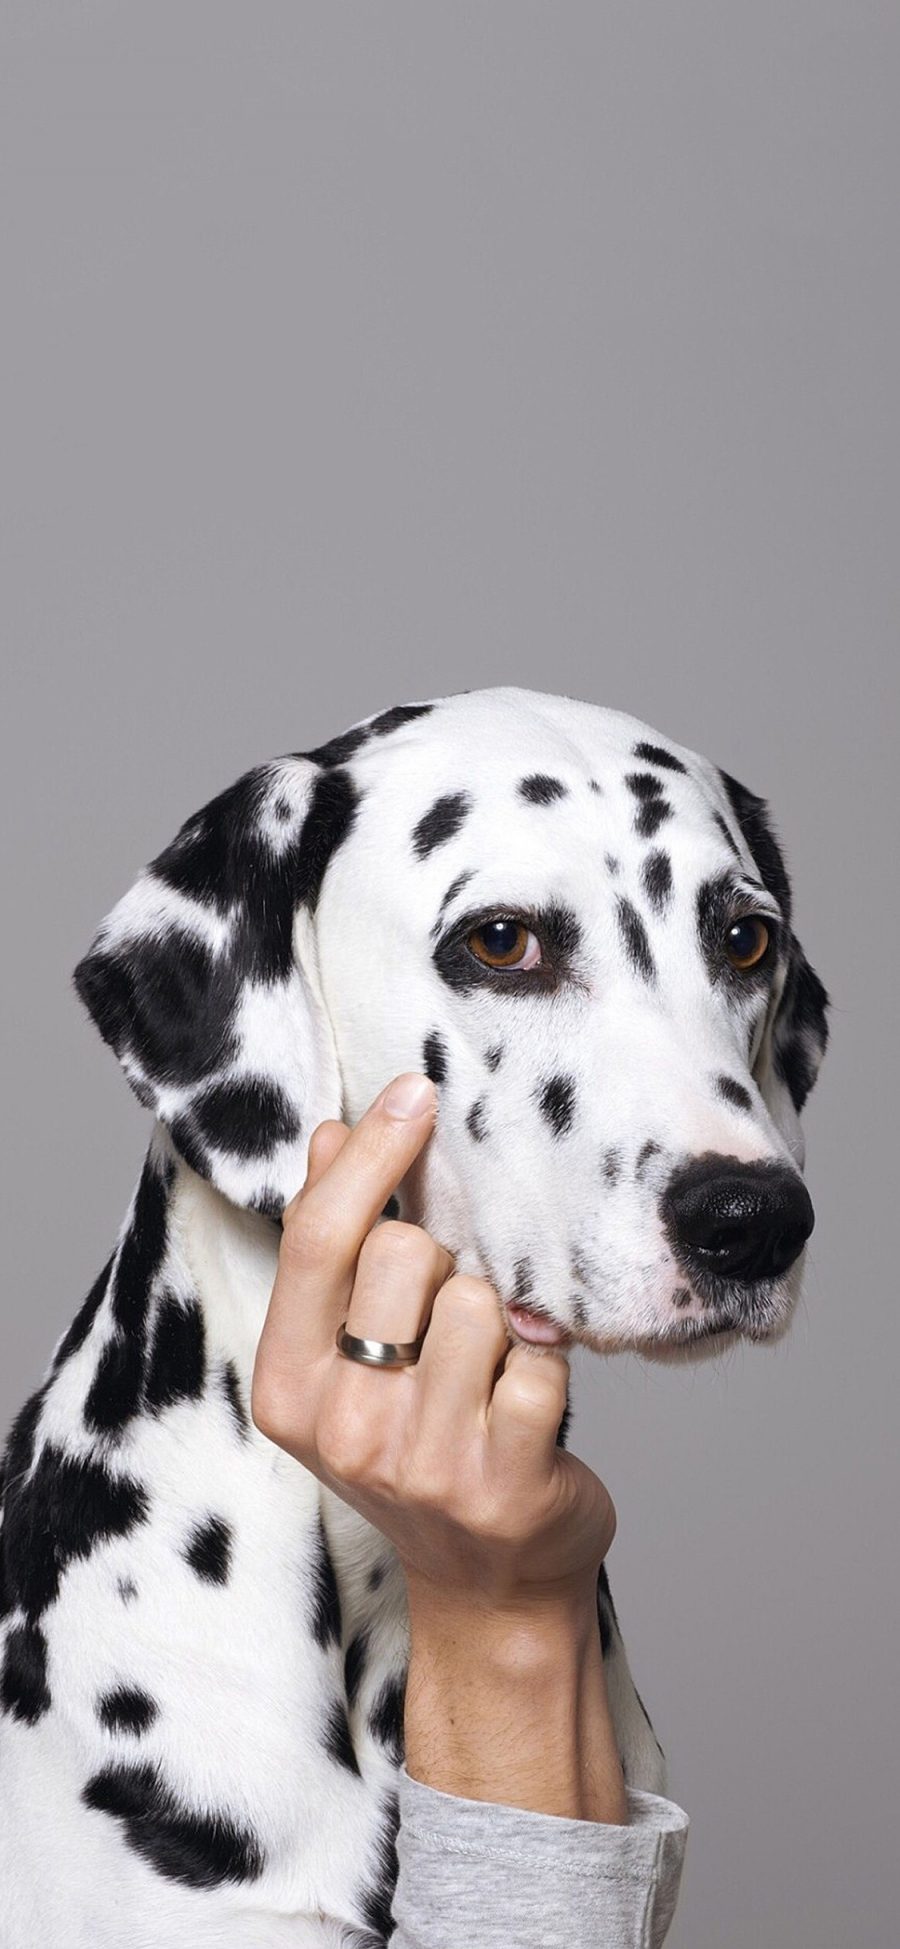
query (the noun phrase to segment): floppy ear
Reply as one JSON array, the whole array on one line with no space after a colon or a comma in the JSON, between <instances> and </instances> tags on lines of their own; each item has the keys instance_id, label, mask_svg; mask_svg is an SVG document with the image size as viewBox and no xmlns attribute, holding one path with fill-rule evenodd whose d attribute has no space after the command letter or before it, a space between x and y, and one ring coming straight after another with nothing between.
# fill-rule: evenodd
<instances>
[{"instance_id":1,"label":"floppy ear","mask_svg":"<svg viewBox=\"0 0 900 1949\"><path fill-rule=\"evenodd\" d=\"M76 990L102 1035L114 1050L135 1093L167 1126L181 1156L236 1204L277 1217L305 1180L308 1140L318 1121L341 1115L342 1091L334 1041L318 982L313 917L327 863L353 827L359 796L346 770L294 755L254 768L189 819L113 909L73 974Z\"/></svg>"},{"instance_id":2,"label":"floppy ear","mask_svg":"<svg viewBox=\"0 0 900 1949\"><path fill-rule=\"evenodd\" d=\"M771 1008L754 1065L754 1076L775 1124L785 1138L798 1165L803 1167L805 1148L799 1117L816 1078L827 1044L829 995L811 966L791 926L792 891L784 857L773 827L766 802L724 771L719 771L731 811L755 862L759 878L781 905L787 933L786 947Z\"/></svg>"}]
</instances>

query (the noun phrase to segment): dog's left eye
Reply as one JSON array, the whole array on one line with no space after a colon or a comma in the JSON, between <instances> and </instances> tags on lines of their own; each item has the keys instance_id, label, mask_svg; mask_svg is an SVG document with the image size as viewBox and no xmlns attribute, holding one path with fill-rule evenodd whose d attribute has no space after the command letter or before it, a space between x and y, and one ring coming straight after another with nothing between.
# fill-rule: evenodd
<instances>
[{"instance_id":1,"label":"dog's left eye","mask_svg":"<svg viewBox=\"0 0 900 1949\"><path fill-rule=\"evenodd\" d=\"M527 970L541 963L541 953L538 938L522 924L513 919L499 917L479 926L468 934L466 944L475 957L485 965L497 969Z\"/></svg>"},{"instance_id":2,"label":"dog's left eye","mask_svg":"<svg viewBox=\"0 0 900 1949\"><path fill-rule=\"evenodd\" d=\"M743 916L727 929L725 948L728 959L735 968L742 972L753 968L763 959L770 942L770 927L760 915Z\"/></svg>"}]
</instances>

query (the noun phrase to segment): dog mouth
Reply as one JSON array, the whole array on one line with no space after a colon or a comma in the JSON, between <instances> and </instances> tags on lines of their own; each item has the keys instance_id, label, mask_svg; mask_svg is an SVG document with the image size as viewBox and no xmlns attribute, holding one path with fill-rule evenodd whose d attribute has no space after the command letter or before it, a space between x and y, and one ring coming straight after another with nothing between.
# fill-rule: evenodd
<instances>
[{"instance_id":1,"label":"dog mouth","mask_svg":"<svg viewBox=\"0 0 900 1949\"><path fill-rule=\"evenodd\" d=\"M507 1318L518 1338L532 1344L570 1346L575 1336L570 1331L539 1307L511 1301L506 1308Z\"/></svg>"},{"instance_id":2,"label":"dog mouth","mask_svg":"<svg viewBox=\"0 0 900 1949\"><path fill-rule=\"evenodd\" d=\"M638 1353L675 1353L708 1341L721 1341L724 1345L739 1337L763 1341L777 1336L784 1326L778 1317L735 1315L733 1310L709 1308L702 1317L693 1316L669 1321L657 1331L615 1332L609 1337L602 1332L584 1332L565 1326L537 1305L509 1302L505 1307L507 1321L515 1340L542 1347L557 1347L568 1353L580 1344L588 1351L604 1353L631 1351Z\"/></svg>"}]
</instances>

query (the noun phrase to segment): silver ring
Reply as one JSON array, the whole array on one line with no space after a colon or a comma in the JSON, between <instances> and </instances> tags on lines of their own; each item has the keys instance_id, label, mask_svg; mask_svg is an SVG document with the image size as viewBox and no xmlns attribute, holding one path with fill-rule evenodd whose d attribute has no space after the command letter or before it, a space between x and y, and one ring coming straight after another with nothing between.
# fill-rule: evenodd
<instances>
[{"instance_id":1,"label":"silver ring","mask_svg":"<svg viewBox=\"0 0 900 1949\"><path fill-rule=\"evenodd\" d=\"M394 1343L352 1335L346 1332L346 1321L339 1327L336 1337L337 1350L345 1357L359 1363L382 1367L395 1367L416 1363L426 1336L427 1329L415 1340L403 1343Z\"/></svg>"}]
</instances>

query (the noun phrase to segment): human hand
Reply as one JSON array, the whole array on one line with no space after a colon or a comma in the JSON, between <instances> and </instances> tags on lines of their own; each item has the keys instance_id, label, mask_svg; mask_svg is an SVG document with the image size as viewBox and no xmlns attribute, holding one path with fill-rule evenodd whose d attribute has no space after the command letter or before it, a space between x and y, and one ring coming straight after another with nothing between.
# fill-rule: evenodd
<instances>
[{"instance_id":1,"label":"human hand","mask_svg":"<svg viewBox=\"0 0 900 1949\"><path fill-rule=\"evenodd\" d=\"M487 1280L454 1273L452 1256L422 1228L399 1220L376 1223L387 1200L424 1146L434 1126L435 1090L425 1077L409 1074L387 1086L352 1130L339 1121L322 1122L311 1137L307 1182L285 1210L277 1274L255 1362L251 1412L257 1426L384 1534L398 1552L412 1597L424 1594L505 1615L529 1616L550 1600L595 1601L597 1571L614 1537L617 1516L607 1489L581 1460L555 1444L565 1407L569 1362L562 1350L510 1344L497 1293ZM342 1357L335 1342L343 1320L351 1334L401 1342L427 1333L416 1364L378 1370ZM411 1111L393 1110L399 1084L420 1088Z\"/></svg>"}]
</instances>

